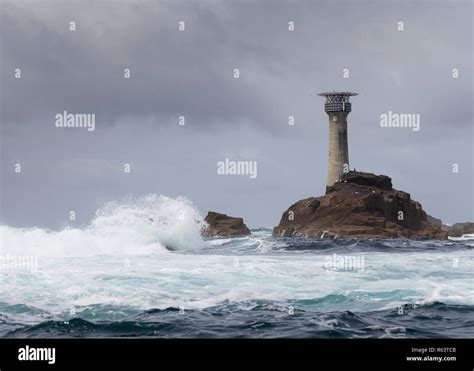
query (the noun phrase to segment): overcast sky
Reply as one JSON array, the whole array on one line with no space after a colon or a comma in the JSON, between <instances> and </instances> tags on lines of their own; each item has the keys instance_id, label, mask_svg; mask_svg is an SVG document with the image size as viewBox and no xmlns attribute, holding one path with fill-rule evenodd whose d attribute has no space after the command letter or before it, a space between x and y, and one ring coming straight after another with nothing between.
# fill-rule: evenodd
<instances>
[{"instance_id":1,"label":"overcast sky","mask_svg":"<svg viewBox=\"0 0 474 371\"><path fill-rule=\"evenodd\" d=\"M352 113L348 116L350 167L391 176L395 187L410 193L428 213L449 223L473 220L473 6L471 1L239 1L20 1L1 1L1 223L16 226L36 226L58 228L68 222L69 210L76 210L76 225L85 225L103 202L149 193L189 197L204 216L208 209L242 217L250 227L275 227L285 209L300 198L324 194L327 171L328 120L320 92L338 90L359 92L352 100ZM55 128L55 115L64 111L96 114L96 131L79 128ZM225 159L257 161L258 177L217 175L217 162ZM388 112L421 114L420 130L380 127L380 115ZM123 163L131 163L131 174L123 173ZM124 79L124 68L131 68L131 79ZM185 126L178 126L178 116L185 116ZM296 117L294 126L287 125L289 115ZM14 172L16 162L22 165L21 175ZM185 21L185 31L178 31L178 22ZM240 79L234 79L234 68L240 69ZM16 68L21 69L21 78L14 78ZM294 22L295 31L288 31L289 21ZM76 23L76 31L69 30L71 20ZM349 69L349 78L343 78L343 69ZM458 78L453 78L453 68L458 70ZM455 162L460 172L452 172Z\"/></svg>"}]
</instances>

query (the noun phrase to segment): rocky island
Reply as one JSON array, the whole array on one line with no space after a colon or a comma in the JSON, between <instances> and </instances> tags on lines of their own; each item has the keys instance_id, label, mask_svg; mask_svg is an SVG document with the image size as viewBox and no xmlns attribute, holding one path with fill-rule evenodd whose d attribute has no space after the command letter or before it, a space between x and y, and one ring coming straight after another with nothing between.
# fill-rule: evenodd
<instances>
[{"instance_id":1,"label":"rocky island","mask_svg":"<svg viewBox=\"0 0 474 371\"><path fill-rule=\"evenodd\" d=\"M232 217L225 214L209 211L206 217L205 216L205 221L207 224L206 228L202 231L202 234L207 237L216 236L235 236L248 235L251 233L248 227L244 223L242 218Z\"/></svg>"},{"instance_id":2,"label":"rocky island","mask_svg":"<svg viewBox=\"0 0 474 371\"><path fill-rule=\"evenodd\" d=\"M317 94L326 98L324 108L328 116L329 139L328 144L328 170L326 184L326 195L319 197L310 197L296 202L284 212L278 225L273 228L273 236L290 237L329 237L374 238L422 238L443 239L449 236L461 236L474 230L474 223L458 223L451 227L442 224L441 220L428 215L423 209L420 203L412 199L409 193L393 188L391 178L385 175L377 175L366 172L351 171L349 165L347 118L352 109L350 98L359 94L352 92L339 92L333 91ZM209 226L203 235L212 236L230 236L251 234L241 218L235 218L210 211L205 219Z\"/></svg>"},{"instance_id":3,"label":"rocky island","mask_svg":"<svg viewBox=\"0 0 474 371\"><path fill-rule=\"evenodd\" d=\"M361 172L351 171L341 176L340 180L328 187L325 195L321 197L310 197L299 201L289 207L283 214L279 224L273 230L273 236L323 237L384 238L409 237L447 238L448 233L438 224L433 224L428 221L426 213L419 202L412 200L410 194L393 188L391 178L387 176Z\"/></svg>"}]
</instances>

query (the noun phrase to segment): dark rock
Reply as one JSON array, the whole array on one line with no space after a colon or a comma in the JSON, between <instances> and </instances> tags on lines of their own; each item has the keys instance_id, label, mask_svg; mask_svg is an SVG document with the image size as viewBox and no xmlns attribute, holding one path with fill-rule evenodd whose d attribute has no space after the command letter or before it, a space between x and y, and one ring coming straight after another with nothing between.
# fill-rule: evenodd
<instances>
[{"instance_id":1,"label":"dark rock","mask_svg":"<svg viewBox=\"0 0 474 371\"><path fill-rule=\"evenodd\" d=\"M472 222L468 222L464 223L457 223L451 226L451 227L447 226L447 232L448 236L457 237L459 237L465 234L470 234L474 233L474 223Z\"/></svg>"},{"instance_id":2,"label":"dark rock","mask_svg":"<svg viewBox=\"0 0 474 371\"><path fill-rule=\"evenodd\" d=\"M209 211L204 221L209 225L203 230L202 234L206 236L229 236L248 235L251 233L248 227L244 223L242 218L238 218L225 215L220 213Z\"/></svg>"},{"instance_id":3,"label":"dark rock","mask_svg":"<svg viewBox=\"0 0 474 371\"><path fill-rule=\"evenodd\" d=\"M441 226L429 223L420 203L411 199L410 194L392 188L391 178L368 173L350 172L342 177L341 181L328 188L326 194L321 197L312 197L298 201L284 212L278 226L273 229L273 236L330 237L380 237L384 238L403 237L417 237L446 238L446 232L441 231Z\"/></svg>"},{"instance_id":4,"label":"dark rock","mask_svg":"<svg viewBox=\"0 0 474 371\"><path fill-rule=\"evenodd\" d=\"M431 224L438 225L443 225L442 220L431 216L432 215L427 214L427 222Z\"/></svg>"},{"instance_id":5,"label":"dark rock","mask_svg":"<svg viewBox=\"0 0 474 371\"><path fill-rule=\"evenodd\" d=\"M378 188L386 190L392 190L392 185L391 178L387 176L383 175L376 175L371 173L351 171L343 175L340 182L348 183L352 183L365 186L369 186Z\"/></svg>"}]
</instances>

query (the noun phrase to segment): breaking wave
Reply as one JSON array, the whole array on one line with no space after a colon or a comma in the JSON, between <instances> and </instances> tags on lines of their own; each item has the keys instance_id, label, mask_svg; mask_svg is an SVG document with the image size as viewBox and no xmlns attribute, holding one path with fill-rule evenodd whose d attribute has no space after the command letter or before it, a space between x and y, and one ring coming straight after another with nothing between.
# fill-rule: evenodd
<instances>
[{"instance_id":1,"label":"breaking wave","mask_svg":"<svg viewBox=\"0 0 474 371\"><path fill-rule=\"evenodd\" d=\"M116 255L143 255L162 252L167 249L176 250L196 249L206 246L199 233L203 225L203 219L191 201L183 197L171 198L154 194L127 199L120 202L110 202L106 204L97 211L92 221L83 229L68 227L60 231L56 231L39 228L14 228L7 226L0 226L1 243L0 252L4 254L49 256L71 256Z\"/></svg>"}]
</instances>

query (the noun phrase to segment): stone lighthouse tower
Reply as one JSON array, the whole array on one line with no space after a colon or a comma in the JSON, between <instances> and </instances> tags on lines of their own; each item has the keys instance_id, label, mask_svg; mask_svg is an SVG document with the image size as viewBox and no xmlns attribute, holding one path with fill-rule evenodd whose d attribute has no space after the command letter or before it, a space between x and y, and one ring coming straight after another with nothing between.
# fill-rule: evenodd
<instances>
[{"instance_id":1,"label":"stone lighthouse tower","mask_svg":"<svg viewBox=\"0 0 474 371\"><path fill-rule=\"evenodd\" d=\"M326 97L325 110L329 117L329 149L328 164L327 187L331 186L340 179L343 174L349 171L348 137L347 128L347 116L351 110L351 104L349 101L350 96L356 96L358 93L346 92L330 92L317 94Z\"/></svg>"}]
</instances>

